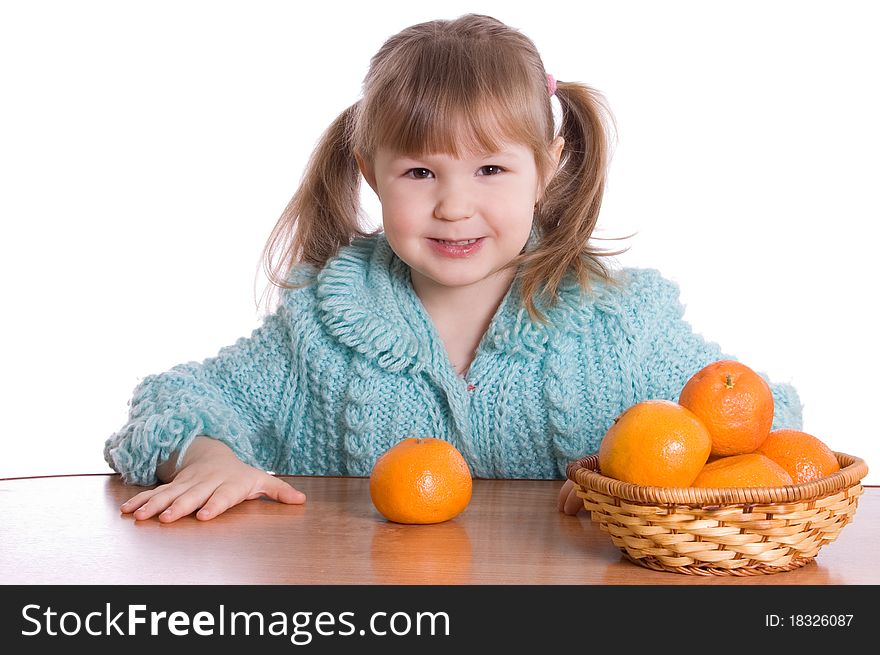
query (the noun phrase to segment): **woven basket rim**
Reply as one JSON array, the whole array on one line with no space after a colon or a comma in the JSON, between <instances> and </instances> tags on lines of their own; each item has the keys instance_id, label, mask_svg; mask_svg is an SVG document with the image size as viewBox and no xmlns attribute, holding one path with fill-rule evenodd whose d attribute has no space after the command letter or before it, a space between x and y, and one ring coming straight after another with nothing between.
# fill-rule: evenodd
<instances>
[{"instance_id":1,"label":"woven basket rim","mask_svg":"<svg viewBox=\"0 0 880 655\"><path fill-rule=\"evenodd\" d=\"M620 481L603 475L599 471L598 455L589 455L570 462L567 466L566 477L584 488L632 502L646 504L677 504L693 506L744 504L791 503L822 498L857 485L868 472L867 464L863 459L844 453L834 451L841 467L839 471L818 480L799 484L775 487L720 487L716 488L644 486Z\"/></svg>"}]
</instances>

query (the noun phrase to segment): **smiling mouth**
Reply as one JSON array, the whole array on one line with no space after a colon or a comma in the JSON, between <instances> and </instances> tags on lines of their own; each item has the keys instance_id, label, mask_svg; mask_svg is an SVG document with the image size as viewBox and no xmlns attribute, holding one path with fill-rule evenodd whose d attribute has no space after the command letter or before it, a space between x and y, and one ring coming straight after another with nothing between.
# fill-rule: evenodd
<instances>
[{"instance_id":1,"label":"smiling mouth","mask_svg":"<svg viewBox=\"0 0 880 655\"><path fill-rule=\"evenodd\" d=\"M470 239L454 241L441 239L431 239L443 244L449 245L460 246L469 245L478 241L480 238L473 238L475 239Z\"/></svg>"}]
</instances>

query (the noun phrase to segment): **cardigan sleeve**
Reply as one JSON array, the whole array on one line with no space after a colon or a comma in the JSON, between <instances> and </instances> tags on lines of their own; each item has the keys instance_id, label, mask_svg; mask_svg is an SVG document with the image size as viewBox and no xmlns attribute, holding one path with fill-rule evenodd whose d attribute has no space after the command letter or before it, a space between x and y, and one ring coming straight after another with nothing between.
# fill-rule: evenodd
<instances>
[{"instance_id":1,"label":"cardigan sleeve","mask_svg":"<svg viewBox=\"0 0 880 655\"><path fill-rule=\"evenodd\" d=\"M640 351L644 384L643 395L647 398L661 398L676 401L683 386L701 368L719 359L738 359L721 351L720 346L698 334L684 318L684 305L680 302L678 286L652 269L633 270L626 298L634 346ZM769 383L774 399L774 412L773 429L784 428L802 429L802 406L796 390L790 383L773 383L764 372L756 371Z\"/></svg>"},{"instance_id":2,"label":"cardigan sleeve","mask_svg":"<svg viewBox=\"0 0 880 655\"><path fill-rule=\"evenodd\" d=\"M278 441L275 424L290 375L291 353L288 324L280 310L268 316L249 338L241 338L233 345L221 349L217 356L198 362L181 364L164 373L148 376L135 388L130 404L128 422L105 442L104 459L128 484L151 485L157 482L156 467L177 450L181 459L192 440L199 435L212 437L228 445L243 462L259 468L271 468L277 460Z\"/></svg>"}]
</instances>

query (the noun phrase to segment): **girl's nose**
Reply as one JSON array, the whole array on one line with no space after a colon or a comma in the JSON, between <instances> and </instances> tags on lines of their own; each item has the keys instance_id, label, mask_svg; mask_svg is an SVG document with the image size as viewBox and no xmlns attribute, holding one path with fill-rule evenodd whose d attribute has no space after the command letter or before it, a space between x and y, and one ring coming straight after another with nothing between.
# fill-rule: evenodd
<instances>
[{"instance_id":1,"label":"girl's nose","mask_svg":"<svg viewBox=\"0 0 880 655\"><path fill-rule=\"evenodd\" d=\"M434 217L441 220L452 221L462 220L471 217L474 213L474 204L472 194L462 185L448 186L441 191L435 203Z\"/></svg>"}]
</instances>

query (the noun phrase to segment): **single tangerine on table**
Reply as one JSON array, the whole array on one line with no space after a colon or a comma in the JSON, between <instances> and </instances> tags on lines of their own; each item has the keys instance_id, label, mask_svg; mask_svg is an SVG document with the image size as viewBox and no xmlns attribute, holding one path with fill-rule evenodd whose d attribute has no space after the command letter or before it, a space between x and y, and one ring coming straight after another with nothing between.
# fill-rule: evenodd
<instances>
[{"instance_id":1,"label":"single tangerine on table","mask_svg":"<svg viewBox=\"0 0 880 655\"><path fill-rule=\"evenodd\" d=\"M840 466L835 454L825 443L813 435L793 429L780 429L771 432L758 451L773 460L789 473L795 484L812 481L829 475L839 470Z\"/></svg>"},{"instance_id":2,"label":"single tangerine on table","mask_svg":"<svg viewBox=\"0 0 880 655\"><path fill-rule=\"evenodd\" d=\"M692 411L706 426L712 438L712 455L718 457L750 453L759 448L771 430L774 414L774 402L770 386L760 375L746 365L733 360L719 360L704 367L690 378L681 391L678 402Z\"/></svg>"},{"instance_id":3,"label":"single tangerine on table","mask_svg":"<svg viewBox=\"0 0 880 655\"><path fill-rule=\"evenodd\" d=\"M470 502L472 491L472 478L467 463L459 451L450 443L444 440L430 437L420 438L410 437L397 443L382 454L375 463L370 476L370 493L373 504L384 517L393 522L407 524L426 524L443 522L452 519L464 510Z\"/></svg>"},{"instance_id":4,"label":"single tangerine on table","mask_svg":"<svg viewBox=\"0 0 880 655\"><path fill-rule=\"evenodd\" d=\"M793 481L790 475L778 464L769 458L759 453L744 454L722 457L706 464L691 485L695 487L771 487L791 485Z\"/></svg>"},{"instance_id":5,"label":"single tangerine on table","mask_svg":"<svg viewBox=\"0 0 880 655\"><path fill-rule=\"evenodd\" d=\"M603 475L626 482L648 486L683 487L690 485L707 460L711 447L711 438L705 427L692 412L676 403L666 400L646 400L633 405L618 416L603 438L598 453L600 470Z\"/></svg>"}]
</instances>

